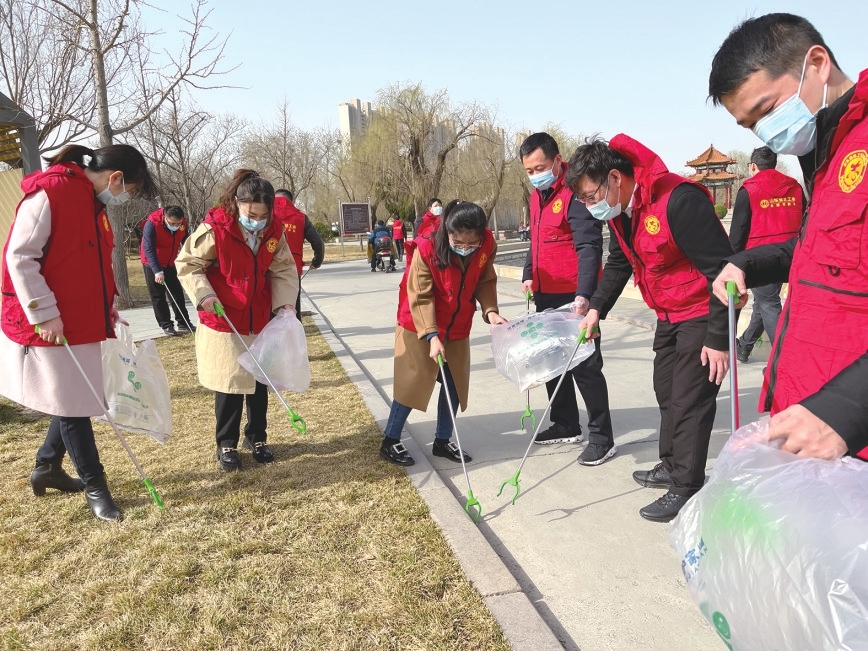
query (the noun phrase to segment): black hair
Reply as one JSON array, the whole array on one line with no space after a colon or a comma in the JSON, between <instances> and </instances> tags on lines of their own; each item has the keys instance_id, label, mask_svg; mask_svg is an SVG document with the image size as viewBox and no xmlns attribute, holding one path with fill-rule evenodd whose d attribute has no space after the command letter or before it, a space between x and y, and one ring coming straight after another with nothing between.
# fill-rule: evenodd
<instances>
[{"instance_id":1,"label":"black hair","mask_svg":"<svg viewBox=\"0 0 868 651\"><path fill-rule=\"evenodd\" d=\"M170 205L165 207L164 206L163 215L165 217L173 217L177 219L184 219L184 214L183 210L180 206L174 205Z\"/></svg>"},{"instance_id":2,"label":"black hair","mask_svg":"<svg viewBox=\"0 0 868 651\"><path fill-rule=\"evenodd\" d=\"M134 147L124 144L114 144L94 150L80 145L68 145L53 157L44 157L49 166L64 162L73 162L84 168L97 172L108 170L122 172L124 181L136 185L136 190L130 194L146 199L150 199L157 195L158 191L148 169L144 156ZM84 156L90 157L89 163L84 164Z\"/></svg>"},{"instance_id":3,"label":"black hair","mask_svg":"<svg viewBox=\"0 0 868 651\"><path fill-rule=\"evenodd\" d=\"M522 143L519 149L519 156L521 160L541 148L547 160L553 160L560 153L558 145L554 138L546 132L538 132L527 137Z\"/></svg>"},{"instance_id":4,"label":"black hair","mask_svg":"<svg viewBox=\"0 0 868 651\"><path fill-rule=\"evenodd\" d=\"M275 196L281 196L287 199L291 202L294 200L292 192L286 189L276 189L275 192Z\"/></svg>"},{"instance_id":5,"label":"black hair","mask_svg":"<svg viewBox=\"0 0 868 651\"><path fill-rule=\"evenodd\" d=\"M753 151L750 158L750 162L756 165L760 170L773 169L777 166L777 154L767 146L757 148Z\"/></svg>"},{"instance_id":6,"label":"black hair","mask_svg":"<svg viewBox=\"0 0 868 651\"><path fill-rule=\"evenodd\" d=\"M380 219L376 221L378 226L383 226L385 225L384 220Z\"/></svg>"},{"instance_id":7,"label":"black hair","mask_svg":"<svg viewBox=\"0 0 868 651\"><path fill-rule=\"evenodd\" d=\"M709 97L715 106L720 105L722 97L738 90L751 74L763 70L773 80L787 74L799 78L808 50L816 44L826 49L833 64L839 68L837 61L821 35L811 23L802 17L786 13L772 13L745 21L733 29L721 45L713 59L709 79Z\"/></svg>"},{"instance_id":8,"label":"black hair","mask_svg":"<svg viewBox=\"0 0 868 651\"><path fill-rule=\"evenodd\" d=\"M439 227L433 235L435 255L439 269L444 270L452 262L454 254L450 247L449 234L455 235L463 231L470 231L483 238L487 224L487 220L484 210L474 203L456 200L450 202L444 209L442 218Z\"/></svg>"},{"instance_id":9,"label":"black hair","mask_svg":"<svg viewBox=\"0 0 868 651\"><path fill-rule=\"evenodd\" d=\"M634 176L633 164L619 152L609 146L608 142L597 134L589 137L577 148L570 158L565 176L564 184L576 193L579 178L585 175L592 183L603 183L612 169L616 170L630 177Z\"/></svg>"},{"instance_id":10,"label":"black hair","mask_svg":"<svg viewBox=\"0 0 868 651\"><path fill-rule=\"evenodd\" d=\"M236 219L239 215L237 203L262 203L266 205L270 214L273 209L275 192L271 183L260 176L257 171L246 169L238 169L222 195L219 202L220 207L229 215Z\"/></svg>"},{"instance_id":11,"label":"black hair","mask_svg":"<svg viewBox=\"0 0 868 651\"><path fill-rule=\"evenodd\" d=\"M440 203L442 207L442 201L438 198L434 197L434 198L429 199L427 206L428 209L430 210L434 203Z\"/></svg>"}]
</instances>

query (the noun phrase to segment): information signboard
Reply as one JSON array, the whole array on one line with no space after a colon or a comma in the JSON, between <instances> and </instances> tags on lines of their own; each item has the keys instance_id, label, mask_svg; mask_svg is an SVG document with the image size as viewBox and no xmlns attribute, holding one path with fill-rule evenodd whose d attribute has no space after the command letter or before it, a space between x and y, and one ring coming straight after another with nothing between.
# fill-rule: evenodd
<instances>
[{"instance_id":1,"label":"information signboard","mask_svg":"<svg viewBox=\"0 0 868 651\"><path fill-rule=\"evenodd\" d=\"M363 235L371 230L370 213L370 207L368 203L341 203L340 207L341 217L341 230L343 236L354 235Z\"/></svg>"}]
</instances>

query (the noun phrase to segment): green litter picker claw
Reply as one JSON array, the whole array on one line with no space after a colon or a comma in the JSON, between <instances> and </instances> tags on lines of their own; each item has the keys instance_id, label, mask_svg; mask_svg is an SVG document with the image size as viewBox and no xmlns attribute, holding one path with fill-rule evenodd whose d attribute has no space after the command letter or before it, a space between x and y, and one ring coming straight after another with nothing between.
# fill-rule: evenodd
<instances>
[{"instance_id":1,"label":"green litter picker claw","mask_svg":"<svg viewBox=\"0 0 868 651\"><path fill-rule=\"evenodd\" d=\"M526 405L525 410L520 419L520 428L525 430L525 420L529 418L532 424L532 429L535 430L537 423L535 415L531 409L530 402L530 391L528 388L526 395ZM525 291L526 303L526 310L529 315L529 308L532 295L529 289Z\"/></svg>"},{"instance_id":2,"label":"green litter picker claw","mask_svg":"<svg viewBox=\"0 0 868 651\"><path fill-rule=\"evenodd\" d=\"M535 429L533 435L520 464L518 468L512 477L502 482L497 496L501 495L506 485L512 485L515 489L515 493L511 501L513 505L520 494L519 478L524 464L534 443L539 432L539 428L551 409L553 399L557 394L565 377L568 372L572 361L581 345L586 342L586 331L584 328L578 337L576 345L565 365L557 385L550 398L539 424Z\"/></svg>"},{"instance_id":3,"label":"green litter picker claw","mask_svg":"<svg viewBox=\"0 0 868 651\"><path fill-rule=\"evenodd\" d=\"M296 412L294 412L277 389L248 346L234 325L226 315L224 309L220 304L215 302L214 306L216 314L224 319L231 329L235 334L258 368L290 416L291 426L302 434L307 434L306 423Z\"/></svg>"},{"instance_id":4,"label":"green litter picker claw","mask_svg":"<svg viewBox=\"0 0 868 651\"><path fill-rule=\"evenodd\" d=\"M102 410L104 415L116 434L121 443L140 475L151 497L160 510L165 509L164 504L160 496L157 492L151 481L146 475L138 460L122 434L119 427L105 406L103 400L96 391L91 382L65 338L64 337L62 344L67 350L85 382ZM37 325L34 330L39 334L40 330Z\"/></svg>"},{"instance_id":5,"label":"green litter picker claw","mask_svg":"<svg viewBox=\"0 0 868 651\"><path fill-rule=\"evenodd\" d=\"M464 509L473 522L477 523L481 516L481 507L478 501L474 496L471 487L468 473L467 472L459 435L449 387L447 386L443 358L439 353L437 359L444 388L448 404L460 457L464 476L467 487L467 500ZM477 509L474 516L473 508Z\"/></svg>"}]
</instances>

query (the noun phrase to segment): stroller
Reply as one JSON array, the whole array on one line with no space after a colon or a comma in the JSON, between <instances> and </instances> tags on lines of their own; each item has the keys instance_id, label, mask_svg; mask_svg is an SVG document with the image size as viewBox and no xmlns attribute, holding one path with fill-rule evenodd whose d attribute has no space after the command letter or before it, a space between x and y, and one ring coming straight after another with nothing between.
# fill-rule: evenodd
<instances>
[{"instance_id":1,"label":"stroller","mask_svg":"<svg viewBox=\"0 0 868 651\"><path fill-rule=\"evenodd\" d=\"M396 270L395 262L392 251L392 238L385 236L381 236L376 239L374 243L374 255L376 258L376 268L381 271L390 272Z\"/></svg>"}]
</instances>

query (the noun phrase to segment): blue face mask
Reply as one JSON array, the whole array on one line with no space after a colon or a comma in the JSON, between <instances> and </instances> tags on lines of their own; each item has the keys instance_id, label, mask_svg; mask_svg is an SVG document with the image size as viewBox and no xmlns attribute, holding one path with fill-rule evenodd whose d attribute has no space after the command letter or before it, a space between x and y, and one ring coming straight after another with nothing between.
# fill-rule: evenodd
<instances>
[{"instance_id":1,"label":"blue face mask","mask_svg":"<svg viewBox=\"0 0 868 651\"><path fill-rule=\"evenodd\" d=\"M622 211L620 202L613 206L607 202L608 190L608 181L605 187L607 187L606 194L600 202L586 207L594 219L602 221L609 221L620 214Z\"/></svg>"},{"instance_id":2,"label":"blue face mask","mask_svg":"<svg viewBox=\"0 0 868 651\"><path fill-rule=\"evenodd\" d=\"M549 170L533 175L529 175L528 179L535 188L541 191L549 189L553 184L556 178L553 172L553 167Z\"/></svg>"},{"instance_id":3,"label":"blue face mask","mask_svg":"<svg viewBox=\"0 0 868 651\"><path fill-rule=\"evenodd\" d=\"M800 96L806 70L807 56L806 56L797 93L774 109L762 118L753 126L752 131L776 153L800 156L812 151L816 145L816 115L811 112ZM827 84L824 84L823 106L826 107Z\"/></svg>"},{"instance_id":4,"label":"blue face mask","mask_svg":"<svg viewBox=\"0 0 868 651\"><path fill-rule=\"evenodd\" d=\"M181 225L180 224L176 225L172 225L166 222L164 222L166 227L170 230L170 231L175 232L179 230Z\"/></svg>"},{"instance_id":5,"label":"blue face mask","mask_svg":"<svg viewBox=\"0 0 868 651\"><path fill-rule=\"evenodd\" d=\"M242 227L251 232L257 232L265 228L267 220L254 220L245 215L239 213L238 221Z\"/></svg>"},{"instance_id":6,"label":"blue face mask","mask_svg":"<svg viewBox=\"0 0 868 651\"><path fill-rule=\"evenodd\" d=\"M463 257L471 255L479 248L478 246L465 250L457 248L450 244L450 249L455 253Z\"/></svg>"}]
</instances>

